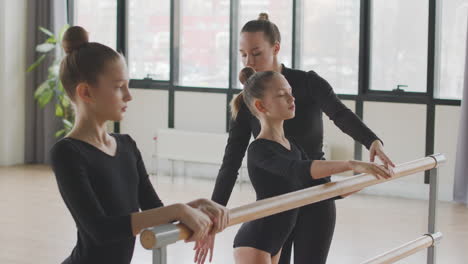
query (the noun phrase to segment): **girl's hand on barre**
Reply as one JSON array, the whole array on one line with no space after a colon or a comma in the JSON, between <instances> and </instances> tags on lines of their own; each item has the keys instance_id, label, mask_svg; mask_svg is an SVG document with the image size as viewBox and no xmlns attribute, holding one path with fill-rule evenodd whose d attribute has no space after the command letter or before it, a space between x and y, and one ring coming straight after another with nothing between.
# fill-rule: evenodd
<instances>
[{"instance_id":1,"label":"girl's hand on barre","mask_svg":"<svg viewBox=\"0 0 468 264\"><path fill-rule=\"evenodd\" d=\"M351 160L349 162L351 170L352 170L356 173L368 173L372 174L378 178L381 179L387 179L392 177L393 173L388 170L385 166L381 165L371 162L365 162L361 161Z\"/></svg>"},{"instance_id":2,"label":"girl's hand on barre","mask_svg":"<svg viewBox=\"0 0 468 264\"><path fill-rule=\"evenodd\" d=\"M180 222L184 224L193 232L191 236L184 242L190 242L200 240L205 238L210 232L213 224L209 216L200 210L187 205L183 205L181 210L181 214L179 218Z\"/></svg>"},{"instance_id":3,"label":"girl's hand on barre","mask_svg":"<svg viewBox=\"0 0 468 264\"><path fill-rule=\"evenodd\" d=\"M212 235L222 231L228 226L229 222L229 210L223 206L220 205L210 200L206 199L199 199L189 203L187 203L191 206L200 210L206 214L210 217L213 223L213 228L210 233Z\"/></svg>"},{"instance_id":4,"label":"girl's hand on barre","mask_svg":"<svg viewBox=\"0 0 468 264\"><path fill-rule=\"evenodd\" d=\"M196 241L196 243L194 249L196 251L195 254L194 262L198 264L204 264L207 256L209 252L209 262L212 262L213 253L215 240L215 234L210 234L202 240Z\"/></svg>"}]
</instances>

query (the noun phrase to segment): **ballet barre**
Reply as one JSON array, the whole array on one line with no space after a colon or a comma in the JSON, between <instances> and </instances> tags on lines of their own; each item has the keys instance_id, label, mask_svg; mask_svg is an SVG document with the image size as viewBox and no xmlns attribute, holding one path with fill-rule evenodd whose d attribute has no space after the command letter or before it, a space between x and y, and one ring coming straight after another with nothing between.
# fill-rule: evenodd
<instances>
[{"instance_id":1,"label":"ballet barre","mask_svg":"<svg viewBox=\"0 0 468 264\"><path fill-rule=\"evenodd\" d=\"M394 176L389 179L379 179L370 174L361 174L340 180L265 199L254 202L249 204L234 208L229 210L230 218L228 226L231 226L250 221L318 202L342 195L361 190L367 187L393 180L406 176L421 172L430 170L430 188L429 211L429 233L435 233L435 220L437 193L437 167L445 162L447 158L442 154L435 154L427 157L397 165L394 169ZM140 235L140 241L144 249L153 249L153 263L166 263L166 246L175 242L189 238L192 232L184 225L180 223L178 224L167 224L145 229ZM428 264L434 264L434 247L430 245L428 253Z\"/></svg>"},{"instance_id":2,"label":"ballet barre","mask_svg":"<svg viewBox=\"0 0 468 264\"><path fill-rule=\"evenodd\" d=\"M433 246L439 242L442 238L442 233L438 232L434 234L427 234L414 240L404 244L398 247L384 253L366 261L361 264L386 264L393 263L404 258L416 253L422 250Z\"/></svg>"}]
</instances>

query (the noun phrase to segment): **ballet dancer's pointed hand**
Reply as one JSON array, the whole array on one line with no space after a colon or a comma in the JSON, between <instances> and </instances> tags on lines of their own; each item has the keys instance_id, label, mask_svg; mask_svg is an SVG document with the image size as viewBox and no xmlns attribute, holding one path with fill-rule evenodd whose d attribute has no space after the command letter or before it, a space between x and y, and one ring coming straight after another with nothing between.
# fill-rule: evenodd
<instances>
[{"instance_id":1,"label":"ballet dancer's pointed hand","mask_svg":"<svg viewBox=\"0 0 468 264\"><path fill-rule=\"evenodd\" d=\"M209 260L210 264L212 262L214 246L215 238L215 234L210 234L202 240L197 241L195 245L194 250L196 251L195 254L194 262L198 264L204 264L207 256L209 252Z\"/></svg>"},{"instance_id":2,"label":"ballet dancer's pointed hand","mask_svg":"<svg viewBox=\"0 0 468 264\"><path fill-rule=\"evenodd\" d=\"M184 206L181 211L180 221L184 224L193 232L191 236L184 242L191 242L201 240L205 238L210 232L213 224L209 216L200 210L189 206Z\"/></svg>"},{"instance_id":3,"label":"ballet dancer's pointed hand","mask_svg":"<svg viewBox=\"0 0 468 264\"><path fill-rule=\"evenodd\" d=\"M204 239L196 242L194 249L196 251L194 261L198 264L203 264L209 252L209 262L213 261L212 260L214 248L215 234L222 231L228 226L229 220L229 213L228 209L210 200L206 199L199 199L201 200L194 201L193 205L201 210L208 215L209 215L214 225L209 235Z\"/></svg>"},{"instance_id":4,"label":"ballet dancer's pointed hand","mask_svg":"<svg viewBox=\"0 0 468 264\"><path fill-rule=\"evenodd\" d=\"M394 175L393 168L395 165L391 159L386 155L381 141L379 140L374 140L369 149L370 153L370 161L374 163L376 155L380 160L381 160L384 165L390 172L392 176Z\"/></svg>"},{"instance_id":5,"label":"ballet dancer's pointed hand","mask_svg":"<svg viewBox=\"0 0 468 264\"><path fill-rule=\"evenodd\" d=\"M349 160L350 169L354 171L356 173L367 173L372 174L378 178L379 179L387 179L392 177L391 173L385 166L381 165L371 162L365 162L361 161L351 160L350 162Z\"/></svg>"}]
</instances>

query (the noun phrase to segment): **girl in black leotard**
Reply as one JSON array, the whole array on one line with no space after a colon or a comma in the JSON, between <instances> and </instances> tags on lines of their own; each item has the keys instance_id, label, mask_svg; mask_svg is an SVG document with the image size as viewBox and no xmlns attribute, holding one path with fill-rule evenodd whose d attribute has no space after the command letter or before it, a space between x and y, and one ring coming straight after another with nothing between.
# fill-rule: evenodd
<instances>
[{"instance_id":1,"label":"girl in black leotard","mask_svg":"<svg viewBox=\"0 0 468 264\"><path fill-rule=\"evenodd\" d=\"M65 90L75 105L76 119L72 132L55 144L51 151L53 168L61 195L76 224L77 230L77 243L71 254L63 263L70 264L93 264L98 263L129 264L132 258L136 236L142 229L175 221L181 221L194 231L189 241L198 240L206 236L210 230L215 232L224 228L228 221L227 209L205 199L196 200L187 204L176 204L164 206L153 188L145 169L142 158L135 143L129 135L111 134L106 133L106 124L108 120L119 121L123 118L127 103L131 98L128 86L127 72L124 58L114 50L104 45L88 41L87 31L80 27L71 27L66 32L63 39L63 45L67 55L61 64L60 78Z\"/></svg>"},{"instance_id":2,"label":"girl in black leotard","mask_svg":"<svg viewBox=\"0 0 468 264\"><path fill-rule=\"evenodd\" d=\"M268 71L256 73L250 68L245 68L241 73L247 80L242 93L235 98L232 105L233 117L237 119L237 115L242 107L247 107L253 115L257 117L261 125L260 131L255 141L251 143L248 149L248 166L249 176L257 195L257 200L263 199L309 187L332 174L352 170L358 173L370 173L380 177L388 178L392 175L385 167L372 163L357 161L335 161L313 160L308 158L306 153L293 140L286 137L283 127L285 121L295 117L295 101L290 85L282 75L276 72ZM264 263L278 263L282 246L293 231L297 224L304 220L298 208L289 211L243 224L234 241L236 263L242 264L251 263L259 264ZM304 246L304 250L295 250L295 264L315 263L310 255L310 251L316 251L324 248L320 245L302 245L308 241L302 241L300 235L295 238L295 243ZM326 237L328 234L319 231L313 236ZM320 221L309 221L309 225L321 225Z\"/></svg>"}]
</instances>

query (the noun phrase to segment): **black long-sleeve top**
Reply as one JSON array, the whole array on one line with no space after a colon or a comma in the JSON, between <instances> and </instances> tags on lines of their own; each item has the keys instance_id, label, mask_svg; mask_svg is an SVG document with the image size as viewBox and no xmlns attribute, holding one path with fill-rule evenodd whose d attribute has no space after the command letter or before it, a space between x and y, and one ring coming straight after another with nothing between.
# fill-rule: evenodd
<instances>
[{"instance_id":1,"label":"black long-sleeve top","mask_svg":"<svg viewBox=\"0 0 468 264\"><path fill-rule=\"evenodd\" d=\"M103 152L92 145L80 140L69 138L65 138L56 143L51 151L52 165L60 193L77 226L77 243L71 254L63 263L106 263L127 264L131 261L134 249L135 239L132 232L130 214L139 211L163 206L150 181L140 153L134 141L127 135L112 134L118 144L115 156L111 156Z\"/></svg>"},{"instance_id":2,"label":"black long-sleeve top","mask_svg":"<svg viewBox=\"0 0 468 264\"><path fill-rule=\"evenodd\" d=\"M322 113L326 114L342 131L369 148L373 141L379 138L348 108L339 100L329 83L312 70L308 72L287 68L282 64L282 73L291 86L296 106L295 118L284 121L285 135L301 146L311 160L323 159L323 126ZM236 119L230 121L229 137L225 150L223 161L217 177L215 186L212 196L212 200L223 205L227 205L229 199L251 136L257 137L261 129L259 121L249 110L246 106L242 105ZM329 177L311 182L311 186L330 181Z\"/></svg>"},{"instance_id":3,"label":"black long-sleeve top","mask_svg":"<svg viewBox=\"0 0 468 264\"><path fill-rule=\"evenodd\" d=\"M306 153L290 139L290 150L279 143L271 140L259 138L252 142L248 148L248 169L250 178L253 186L256 192L257 200L260 200L299 190L306 188L310 185L313 180L310 170L313 160L309 160Z\"/></svg>"},{"instance_id":4,"label":"black long-sleeve top","mask_svg":"<svg viewBox=\"0 0 468 264\"><path fill-rule=\"evenodd\" d=\"M303 189L309 185L311 180L310 168L313 161L308 159L304 151L290 139L290 150L277 142L266 139L257 139L248 146L248 164L249 176L256 193L257 200L262 200L268 198ZM283 246L288 237L295 228L297 220L299 209L293 209L259 219L244 223L237 234L234 241L234 247L251 247L268 252L272 255L276 255Z\"/></svg>"}]
</instances>

